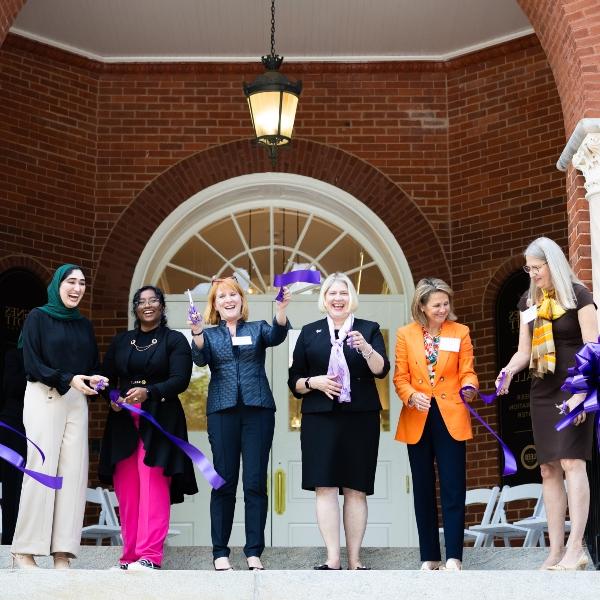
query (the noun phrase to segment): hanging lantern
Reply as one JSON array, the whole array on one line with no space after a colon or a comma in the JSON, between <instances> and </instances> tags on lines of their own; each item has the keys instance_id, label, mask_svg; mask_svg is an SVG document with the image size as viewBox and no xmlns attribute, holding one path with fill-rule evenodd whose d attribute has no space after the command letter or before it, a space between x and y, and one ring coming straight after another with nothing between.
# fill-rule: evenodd
<instances>
[{"instance_id":1,"label":"hanging lantern","mask_svg":"<svg viewBox=\"0 0 600 600\"><path fill-rule=\"evenodd\" d=\"M275 0L271 0L271 54L260 58L266 69L265 73L257 77L254 82L248 84L244 82L243 87L247 99L257 143L266 146L271 162L275 164L279 147L290 143L292 135L298 101L302 88L302 81L292 82L285 76L278 71L284 59L275 53Z\"/></svg>"}]
</instances>

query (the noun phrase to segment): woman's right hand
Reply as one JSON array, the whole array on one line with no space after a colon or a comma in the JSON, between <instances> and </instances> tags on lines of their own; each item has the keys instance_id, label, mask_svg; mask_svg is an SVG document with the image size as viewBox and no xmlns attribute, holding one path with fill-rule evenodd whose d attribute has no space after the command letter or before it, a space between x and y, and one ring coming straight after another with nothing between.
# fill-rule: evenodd
<instances>
[{"instance_id":1,"label":"woman's right hand","mask_svg":"<svg viewBox=\"0 0 600 600\"><path fill-rule=\"evenodd\" d=\"M431 398L427 394L420 392L414 392L409 399L409 406L413 407L420 411L429 411L431 404Z\"/></svg>"},{"instance_id":2,"label":"woman's right hand","mask_svg":"<svg viewBox=\"0 0 600 600\"><path fill-rule=\"evenodd\" d=\"M116 412L119 412L123 410L121 406L115 402L111 401L110 404L111 409ZM118 402L125 402L125 401L122 397L118 397Z\"/></svg>"},{"instance_id":3,"label":"woman's right hand","mask_svg":"<svg viewBox=\"0 0 600 600\"><path fill-rule=\"evenodd\" d=\"M334 396L339 396L342 388L341 384L337 382L335 375L323 375L319 376L310 376L310 389L316 389L323 392L329 399L334 399Z\"/></svg>"},{"instance_id":4,"label":"woman's right hand","mask_svg":"<svg viewBox=\"0 0 600 600\"><path fill-rule=\"evenodd\" d=\"M499 373L497 377L495 382L496 392L497 395L503 395L508 393L509 387L512 380L514 374L512 370L505 367ZM502 385L500 388L500 382L504 376L504 382L503 380Z\"/></svg>"}]
</instances>

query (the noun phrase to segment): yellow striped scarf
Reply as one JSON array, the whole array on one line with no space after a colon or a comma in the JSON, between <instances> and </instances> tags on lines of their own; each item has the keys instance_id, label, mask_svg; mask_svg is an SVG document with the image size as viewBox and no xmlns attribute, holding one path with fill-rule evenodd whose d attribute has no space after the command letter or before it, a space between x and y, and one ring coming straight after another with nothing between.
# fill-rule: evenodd
<instances>
[{"instance_id":1,"label":"yellow striped scarf","mask_svg":"<svg viewBox=\"0 0 600 600\"><path fill-rule=\"evenodd\" d=\"M556 364L555 348L552 329L552 321L564 315L566 311L558 302L555 298L554 290L542 290L543 296L542 302L538 307L537 316L534 322L532 340L532 350L529 368L532 376L543 378L546 373L554 373Z\"/></svg>"}]
</instances>

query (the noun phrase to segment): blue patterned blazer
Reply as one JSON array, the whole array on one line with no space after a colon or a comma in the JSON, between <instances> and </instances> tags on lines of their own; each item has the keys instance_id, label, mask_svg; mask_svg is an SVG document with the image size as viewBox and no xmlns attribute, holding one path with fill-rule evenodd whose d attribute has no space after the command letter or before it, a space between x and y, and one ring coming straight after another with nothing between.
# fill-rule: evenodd
<instances>
[{"instance_id":1,"label":"blue patterned blazer","mask_svg":"<svg viewBox=\"0 0 600 600\"><path fill-rule=\"evenodd\" d=\"M200 351L192 341L192 359L197 366L209 366L211 374L208 392L207 415L212 413L236 406L239 398L245 405L262 407L275 410L275 404L265 371L265 348L279 345L284 341L291 326L288 320L282 327L274 318L272 327L265 321L238 321L236 334L238 337L249 336L251 340L250 345L233 346L230 334L224 320L217 326L204 329L204 347Z\"/></svg>"}]
</instances>

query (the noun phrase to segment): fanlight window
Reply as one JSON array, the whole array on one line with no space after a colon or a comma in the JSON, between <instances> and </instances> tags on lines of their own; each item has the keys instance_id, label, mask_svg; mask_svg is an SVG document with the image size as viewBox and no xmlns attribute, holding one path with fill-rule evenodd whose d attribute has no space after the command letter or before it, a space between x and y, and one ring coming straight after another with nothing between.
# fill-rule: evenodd
<instances>
[{"instance_id":1,"label":"fanlight window","mask_svg":"<svg viewBox=\"0 0 600 600\"><path fill-rule=\"evenodd\" d=\"M158 283L169 294L179 294L190 288L200 295L208 293L212 277L228 276L235 271L242 285L251 294L273 293L272 283L274 275L296 269L318 269L324 277L335 271L345 272L353 281L360 294L390 294L389 287L376 263L366 250L341 227L308 212L269 207L259 209L242 211L207 226L189 239L170 257ZM296 283L292 289L295 293L316 291L317 286Z\"/></svg>"}]
</instances>

